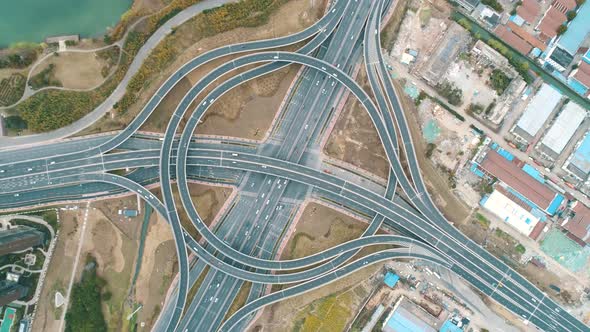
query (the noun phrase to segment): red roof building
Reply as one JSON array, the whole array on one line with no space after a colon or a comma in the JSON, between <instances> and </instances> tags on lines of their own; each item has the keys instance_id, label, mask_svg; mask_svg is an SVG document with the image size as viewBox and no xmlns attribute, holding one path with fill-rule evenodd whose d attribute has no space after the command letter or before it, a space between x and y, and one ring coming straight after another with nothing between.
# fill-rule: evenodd
<instances>
[{"instance_id":1,"label":"red roof building","mask_svg":"<svg viewBox=\"0 0 590 332\"><path fill-rule=\"evenodd\" d=\"M564 24L567 20L566 14L570 11L574 10L577 4L575 0L555 0L549 8L545 13L543 18L539 24L537 25L536 29L540 31L540 39L544 42L552 38L557 35L557 29L560 25Z\"/></svg>"},{"instance_id":2,"label":"red roof building","mask_svg":"<svg viewBox=\"0 0 590 332\"><path fill-rule=\"evenodd\" d=\"M508 21L507 26L510 30L530 45L539 49L544 52L547 46L546 44L545 44L521 27L520 27L511 21Z\"/></svg>"},{"instance_id":3,"label":"red roof building","mask_svg":"<svg viewBox=\"0 0 590 332\"><path fill-rule=\"evenodd\" d=\"M501 181L533 203L542 210L546 210L550 205L556 195L552 190L526 173L518 164L503 157L494 150L490 150L480 164L480 168L484 170L496 178Z\"/></svg>"},{"instance_id":4,"label":"red roof building","mask_svg":"<svg viewBox=\"0 0 590 332\"><path fill-rule=\"evenodd\" d=\"M521 53L521 54L526 55L532 50L532 46L513 32L503 25L500 25L494 30L494 34L500 39Z\"/></svg>"},{"instance_id":5,"label":"red roof building","mask_svg":"<svg viewBox=\"0 0 590 332\"><path fill-rule=\"evenodd\" d=\"M576 1L572 0L556 0L552 2L552 7L554 7L558 10L564 14L575 9L577 5Z\"/></svg>"},{"instance_id":6,"label":"red roof building","mask_svg":"<svg viewBox=\"0 0 590 332\"><path fill-rule=\"evenodd\" d=\"M541 261L535 257L533 257L529 262L535 266L542 269L545 269L546 267L545 263Z\"/></svg>"},{"instance_id":7,"label":"red roof building","mask_svg":"<svg viewBox=\"0 0 590 332\"><path fill-rule=\"evenodd\" d=\"M524 0L521 5L517 7L517 14L527 22L530 24L534 22L537 18L540 12L540 6L536 0Z\"/></svg>"},{"instance_id":8,"label":"red roof building","mask_svg":"<svg viewBox=\"0 0 590 332\"><path fill-rule=\"evenodd\" d=\"M574 212L574 216L567 218L561 223L561 227L567 231L570 238L574 239L579 243L590 244L590 209L584 205L579 202L578 201L572 210Z\"/></svg>"},{"instance_id":9,"label":"red roof building","mask_svg":"<svg viewBox=\"0 0 590 332\"><path fill-rule=\"evenodd\" d=\"M585 87L590 88L590 64L586 63L585 61L581 61L578 68L573 71L572 72L571 76L575 78L578 82L582 83Z\"/></svg>"},{"instance_id":10,"label":"red roof building","mask_svg":"<svg viewBox=\"0 0 590 332\"><path fill-rule=\"evenodd\" d=\"M533 229L529 235L529 237L533 239L533 240L537 240L543 231L546 225L546 223L544 222L538 222Z\"/></svg>"}]
</instances>

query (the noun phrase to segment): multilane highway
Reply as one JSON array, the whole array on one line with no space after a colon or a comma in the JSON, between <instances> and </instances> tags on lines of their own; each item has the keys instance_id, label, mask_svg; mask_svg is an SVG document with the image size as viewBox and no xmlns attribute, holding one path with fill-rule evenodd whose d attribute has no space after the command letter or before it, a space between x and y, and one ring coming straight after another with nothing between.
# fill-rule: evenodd
<instances>
[{"instance_id":1,"label":"multilane highway","mask_svg":"<svg viewBox=\"0 0 590 332\"><path fill-rule=\"evenodd\" d=\"M220 330L236 330L257 310L264 306L324 285L365 266L387 259L406 257L429 260L456 273L482 292L522 318L546 331L590 331L588 327L571 315L520 275L463 235L448 222L433 203L422 179L404 113L387 71L380 48L381 19L392 3L388 1L359 1L335 1L321 20L304 31L285 37L223 47L207 52L184 65L164 83L140 113L126 129L115 135L96 137L54 145L52 150L32 148L26 158L15 156L14 152L0 152L0 207L14 207L34 201L39 204L52 201L40 194L52 190L75 192L74 188L84 191L83 197L73 195L72 200L126 191L135 192L169 221L173 231L179 262L179 279L175 301L163 330L176 330L186 306L187 291L190 287L187 248L200 260L222 275L259 284L279 284L304 282L285 291L254 298L221 326ZM280 200L288 186L303 185L332 196L346 206L359 206L376 215L362 237L317 254L295 260L280 261L253 249L252 243L241 241L234 248L204 224L190 196L188 178L204 169L215 169L210 177L229 176L239 182L245 179L256 179L260 186L259 195L267 195L249 213L253 244L278 240L264 236L276 218ZM234 87L292 64L297 64L306 68L304 78L308 80L298 92L305 91L305 98L295 99L292 124L285 131L285 142L273 150L230 146L226 144L196 144L193 135L211 105ZM358 99L371 118L391 164L391 173L384 195L302 164L306 148L321 129L317 123L330 116L323 114L342 86ZM153 141L148 148L136 148L151 139L146 139L132 148L138 141L133 137L163 99L183 77L195 68L216 59L245 52L249 53L220 65L207 74L188 91L175 110L162 140ZM343 47L350 37L351 44L360 46L373 96L368 95L350 76L356 53ZM207 245L202 245L182 229L172 191L172 182L175 178L178 182L182 206ZM378 244L388 244L396 247L349 262L359 248ZM384 221L411 237L374 235ZM163 196L162 203L141 184L161 183ZM194 310L185 326L201 330L205 327ZM308 40L296 53L270 50ZM138 169L127 177L112 175L109 171L127 168ZM219 78L253 64L258 66L219 82ZM401 164L400 155L403 151L409 170L407 175ZM188 118L178 138L177 134L182 118ZM238 281L228 281L227 286L235 290ZM189 106L197 101L197 107L188 114ZM220 322L223 315L216 314L214 319ZM113 152L124 148L130 151ZM362 44L355 41L362 36Z\"/></svg>"}]
</instances>

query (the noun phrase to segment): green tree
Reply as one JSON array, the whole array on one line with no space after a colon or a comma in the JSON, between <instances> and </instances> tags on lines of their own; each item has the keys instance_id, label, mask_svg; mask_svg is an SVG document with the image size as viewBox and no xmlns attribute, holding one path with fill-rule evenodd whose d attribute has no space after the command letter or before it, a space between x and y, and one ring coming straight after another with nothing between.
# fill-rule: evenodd
<instances>
[{"instance_id":1,"label":"green tree","mask_svg":"<svg viewBox=\"0 0 590 332\"><path fill-rule=\"evenodd\" d=\"M565 25L560 25L557 29L556 31L558 35L561 35L567 31L567 26Z\"/></svg>"},{"instance_id":2,"label":"green tree","mask_svg":"<svg viewBox=\"0 0 590 332\"><path fill-rule=\"evenodd\" d=\"M501 4L496 0L482 0L481 2L486 5L492 8L498 12L503 12L504 10Z\"/></svg>"},{"instance_id":3,"label":"green tree","mask_svg":"<svg viewBox=\"0 0 590 332\"><path fill-rule=\"evenodd\" d=\"M466 19L464 18L462 18L458 20L457 23L467 30L471 30L472 28L470 22Z\"/></svg>"},{"instance_id":4,"label":"green tree","mask_svg":"<svg viewBox=\"0 0 590 332\"><path fill-rule=\"evenodd\" d=\"M107 332L107 326L102 309L101 298L101 292L107 283L96 274L96 263L93 258L89 257L87 266L84 271L81 281L75 285L72 290L71 301L66 317L66 332Z\"/></svg>"},{"instance_id":5,"label":"green tree","mask_svg":"<svg viewBox=\"0 0 590 332\"><path fill-rule=\"evenodd\" d=\"M567 19L568 21L572 21L577 15L576 11L571 10L573 11L568 11L567 14Z\"/></svg>"},{"instance_id":6,"label":"green tree","mask_svg":"<svg viewBox=\"0 0 590 332\"><path fill-rule=\"evenodd\" d=\"M427 158L431 158L432 155L437 146L433 143L428 143L426 149L425 154Z\"/></svg>"},{"instance_id":7,"label":"green tree","mask_svg":"<svg viewBox=\"0 0 590 332\"><path fill-rule=\"evenodd\" d=\"M490 77L490 83L492 87L498 94L499 95L501 95L509 85L511 81L511 80L502 70L498 69L494 69L491 74Z\"/></svg>"},{"instance_id":8,"label":"green tree","mask_svg":"<svg viewBox=\"0 0 590 332\"><path fill-rule=\"evenodd\" d=\"M448 81L444 81L446 82L440 83L436 86L436 90L438 91L440 95L446 98L451 105L457 106L462 103L462 90L457 87L453 84Z\"/></svg>"}]
</instances>

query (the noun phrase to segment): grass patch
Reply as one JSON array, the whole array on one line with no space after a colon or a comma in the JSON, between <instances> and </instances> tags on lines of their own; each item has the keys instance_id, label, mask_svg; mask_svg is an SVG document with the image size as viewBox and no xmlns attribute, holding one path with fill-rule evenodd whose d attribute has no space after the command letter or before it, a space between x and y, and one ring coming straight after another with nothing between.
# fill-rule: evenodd
<instances>
[{"instance_id":1,"label":"grass patch","mask_svg":"<svg viewBox=\"0 0 590 332\"><path fill-rule=\"evenodd\" d=\"M15 103L20 99L23 94L25 89L26 79L24 76L18 73L13 73L10 77L2 79L0 82L0 106L6 106L11 105Z\"/></svg>"},{"instance_id":2,"label":"grass patch","mask_svg":"<svg viewBox=\"0 0 590 332\"><path fill-rule=\"evenodd\" d=\"M432 9L429 7L425 7L420 10L419 15L420 23L423 27L426 26L429 22L432 15Z\"/></svg>"},{"instance_id":3,"label":"grass patch","mask_svg":"<svg viewBox=\"0 0 590 332\"><path fill-rule=\"evenodd\" d=\"M55 209L51 209L51 210L42 211L42 212L35 213L33 214L39 216L44 220L56 231L59 229L58 217L57 213L59 212Z\"/></svg>"},{"instance_id":4,"label":"grass patch","mask_svg":"<svg viewBox=\"0 0 590 332\"><path fill-rule=\"evenodd\" d=\"M293 239L290 244L289 249L289 253L292 254L293 254L297 247L297 246L301 239L305 238L311 241L314 241L315 239L314 237L306 233L301 232L303 233L298 233L294 235Z\"/></svg>"},{"instance_id":5,"label":"grass patch","mask_svg":"<svg viewBox=\"0 0 590 332\"><path fill-rule=\"evenodd\" d=\"M504 231L498 228L496 228L495 231L495 236L501 239L503 239L509 241L514 241L514 239L511 235Z\"/></svg>"},{"instance_id":6,"label":"grass patch","mask_svg":"<svg viewBox=\"0 0 590 332\"><path fill-rule=\"evenodd\" d=\"M244 306L246 302L252 286L252 282L244 282L241 287L237 295L229 309L223 321L227 320L230 317L243 306Z\"/></svg>"},{"instance_id":7,"label":"grass patch","mask_svg":"<svg viewBox=\"0 0 590 332\"><path fill-rule=\"evenodd\" d=\"M479 213L476 213L475 218L476 216L476 219L481 226L486 229L489 229L490 224L490 220L486 218L486 217Z\"/></svg>"},{"instance_id":8,"label":"grass patch","mask_svg":"<svg viewBox=\"0 0 590 332\"><path fill-rule=\"evenodd\" d=\"M119 169L115 170L108 171L109 175L110 174L121 176L124 176L126 174L126 170L124 169Z\"/></svg>"},{"instance_id":9,"label":"grass patch","mask_svg":"<svg viewBox=\"0 0 590 332\"><path fill-rule=\"evenodd\" d=\"M331 295L313 302L307 306L305 310L298 315L295 326L294 331L344 331L348 320L350 319L350 306L352 303L352 296L348 293L343 293L338 295Z\"/></svg>"},{"instance_id":10,"label":"grass patch","mask_svg":"<svg viewBox=\"0 0 590 332\"><path fill-rule=\"evenodd\" d=\"M60 81L55 78L55 64L50 63L47 67L35 75L29 80L29 84L33 89L37 90L44 87L51 86L61 87L62 85Z\"/></svg>"},{"instance_id":11,"label":"grass patch","mask_svg":"<svg viewBox=\"0 0 590 332\"><path fill-rule=\"evenodd\" d=\"M187 301L186 299L187 306L184 307L187 308L192 302L200 286L203 282L209 270L209 266L207 265L203 270L199 277L195 282L187 294Z\"/></svg>"},{"instance_id":12,"label":"grass patch","mask_svg":"<svg viewBox=\"0 0 590 332\"><path fill-rule=\"evenodd\" d=\"M192 45L202 38L207 37L239 27L254 27L266 23L271 13L287 0L246 0L235 3L230 3L213 9L207 10L178 27L159 44L153 50L143 63L139 70L132 78L123 97L113 107L123 114L133 105L137 103L141 92L176 59L178 55L186 49L188 45ZM118 69L97 89L90 91L41 91L15 107L14 112L22 117L28 124L31 132L46 132L66 126L76 121L91 111L106 99L112 92L124 76L137 52L153 32L157 30L171 15L193 4L197 0L174 0L171 4L157 14L150 17L141 31L131 31L128 35L124 45L120 63ZM176 31L187 26L191 26L192 36L177 36ZM112 32L111 37L117 36L120 32Z\"/></svg>"}]
</instances>

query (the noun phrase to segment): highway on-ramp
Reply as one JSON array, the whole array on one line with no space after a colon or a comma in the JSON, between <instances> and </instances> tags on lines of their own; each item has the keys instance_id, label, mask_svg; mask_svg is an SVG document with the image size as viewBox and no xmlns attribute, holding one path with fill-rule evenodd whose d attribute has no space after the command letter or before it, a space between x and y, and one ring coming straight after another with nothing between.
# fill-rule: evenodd
<instances>
[{"instance_id":1,"label":"highway on-ramp","mask_svg":"<svg viewBox=\"0 0 590 332\"><path fill-rule=\"evenodd\" d=\"M314 289L370 264L387 259L406 257L428 260L448 268L525 321L547 331L590 331L588 327L570 314L512 269L462 234L447 221L434 204L422 179L403 109L388 74L380 48L381 19L391 2L358 0L359 4L342 1L333 2L322 19L304 31L281 38L227 46L210 51L188 62L167 80L129 126L119 133L54 144L52 151L29 147L30 153L15 159L14 152L0 152L0 208L16 207L29 199L48 204L51 199L40 194L50 189L70 194L77 184L85 195L69 198L78 199L128 191L136 193L169 221L175 238L180 271L175 301L164 330L175 331L185 310L190 277L187 249L215 270L234 278L264 284L304 282L285 291L254 299L221 325L222 331L235 329L254 312L265 305ZM264 182L261 191L273 196L260 202L263 213L253 213L254 219L271 223L287 185L299 184L332 196L347 206L359 206L375 215L362 237L314 255L295 260L281 261L257 254L244 242L234 249L204 224L190 196L188 181L195 170L217 169L211 175L213 181L220 174L241 179L251 176ZM230 147L226 144L195 144L194 139L195 129L211 105L231 89L291 64L298 64L306 68L304 78L311 79L307 84L308 97L286 133L287 139L298 143L288 146L287 140L270 154L263 148ZM361 104L371 117L391 166L391 173L385 193L378 193L303 163L305 150L319 128L316 123L321 117L312 111L325 109L340 88L348 90ZM150 139L138 140L134 136L165 95L169 93L178 81L195 68L216 59L241 53L248 53L223 63L208 73L187 92L171 118L164 136L149 143ZM350 75L354 52L344 52L333 45L342 45L349 37L354 45L361 45L372 94L368 94ZM206 244L200 244L181 228L178 208L184 209ZM350 262L350 258L362 247L386 243L395 247ZM378 236L374 234L384 221L410 236ZM161 183L164 201L158 200L138 180ZM172 181L177 181L183 206L177 206L172 194ZM273 49L307 41L297 52L278 51ZM138 169L127 177L110 174L114 169ZM219 78L254 65L255 67L219 82ZM257 230L256 243L263 240L265 230ZM409 171L403 169L400 155L404 155ZM177 137L182 118L188 119ZM189 113L189 106L197 99L198 105ZM149 148L122 148L147 144ZM355 37L362 37L362 45ZM321 48L332 43L332 48Z\"/></svg>"}]
</instances>

